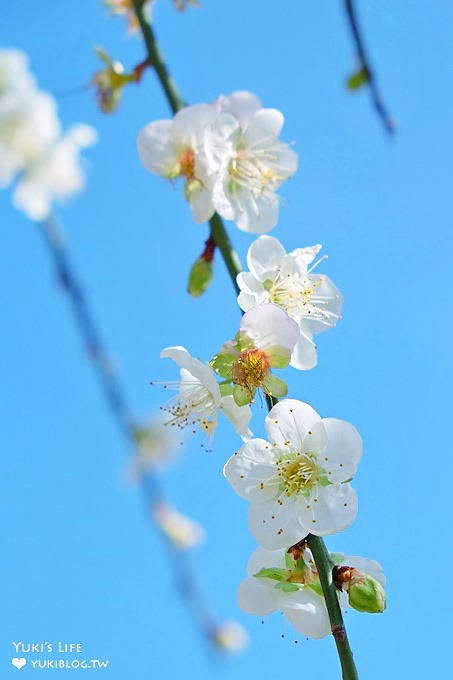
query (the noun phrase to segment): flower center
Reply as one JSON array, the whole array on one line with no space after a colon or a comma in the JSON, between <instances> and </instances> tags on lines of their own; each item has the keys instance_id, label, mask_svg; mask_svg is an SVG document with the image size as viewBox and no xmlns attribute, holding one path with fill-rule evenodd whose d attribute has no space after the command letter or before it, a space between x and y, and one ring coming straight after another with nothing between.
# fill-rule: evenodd
<instances>
[{"instance_id":1,"label":"flower center","mask_svg":"<svg viewBox=\"0 0 453 680\"><path fill-rule=\"evenodd\" d=\"M165 425L175 425L180 429L200 423L201 428L209 433L211 428L212 421L212 417L215 413L216 409L212 395L204 386L197 382L192 386L182 382L179 394L174 397L162 408L173 417Z\"/></svg>"},{"instance_id":2,"label":"flower center","mask_svg":"<svg viewBox=\"0 0 453 680\"><path fill-rule=\"evenodd\" d=\"M195 156L193 148L188 148L181 152L179 159L180 170L180 174L190 181L195 179Z\"/></svg>"},{"instance_id":3,"label":"flower center","mask_svg":"<svg viewBox=\"0 0 453 680\"><path fill-rule=\"evenodd\" d=\"M304 495L309 494L312 489L318 482L320 470L317 465L315 457L310 453L298 453L283 457L277 462L278 475L281 479L281 484L287 496L302 494Z\"/></svg>"},{"instance_id":4,"label":"flower center","mask_svg":"<svg viewBox=\"0 0 453 680\"><path fill-rule=\"evenodd\" d=\"M268 149L255 149L251 151L238 145L236 150L236 154L231 160L228 166L228 171L231 178L230 189L234 191L235 185L246 188L253 194L255 198L259 197L270 200L275 200L274 192L276 191L284 179L275 163L276 156Z\"/></svg>"},{"instance_id":5,"label":"flower center","mask_svg":"<svg viewBox=\"0 0 453 680\"><path fill-rule=\"evenodd\" d=\"M315 304L309 305L315 295L315 290L320 284L320 280L314 281L309 277L302 279L289 274L281 279L279 278L274 282L269 281L267 287L270 301L284 308L291 316L304 316L308 313L307 304L310 309L310 316L315 316L313 309L319 314L324 313Z\"/></svg>"},{"instance_id":6,"label":"flower center","mask_svg":"<svg viewBox=\"0 0 453 680\"><path fill-rule=\"evenodd\" d=\"M239 385L253 393L257 388L261 386L270 370L270 365L266 355L262 350L257 349L253 349L241 353L233 366L232 373L232 380L234 384Z\"/></svg>"}]
</instances>

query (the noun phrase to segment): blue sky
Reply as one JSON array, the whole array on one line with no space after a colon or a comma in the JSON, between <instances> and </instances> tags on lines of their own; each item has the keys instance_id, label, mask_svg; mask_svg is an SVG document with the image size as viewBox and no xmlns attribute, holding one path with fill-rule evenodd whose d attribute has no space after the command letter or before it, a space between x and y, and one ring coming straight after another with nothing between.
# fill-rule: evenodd
<instances>
[{"instance_id":1,"label":"blue sky","mask_svg":"<svg viewBox=\"0 0 453 680\"><path fill-rule=\"evenodd\" d=\"M451 521L449 515L451 463L448 449L452 375L447 292L451 268L452 57L451 34L453 7L445 0L427 5L421 1L360 3L360 18L383 94L399 126L395 139L388 139L372 111L367 91L349 94L343 84L355 67L354 52L341 4L248 2L204 3L202 8L179 15L168 0L159 0L155 12L156 30L173 74L188 102L208 101L237 89L248 89L285 114L284 140L295 140L301 168L283 189L284 205L275 234L288 250L321 242L330 259L322 266L344 293L344 316L337 328L319 339L319 364L312 372L287 372L290 396L308 401L320 414L352 421L364 438L364 456L354 482L360 502L358 518L348 530L327 540L330 549L379 559L388 578L388 609L382 617L347 613L346 622L362 679L447 677L450 662L447 644ZM0 676L13 676L11 642L80 641L90 658L110 659L104 675L115 680L171 677L183 671L187 678L271 678L301 671L323 679L339 677L333 640L294 642L294 634L278 613L261 622L238 611L235 593L255 544L246 529L246 503L236 497L222 476L222 466L238 444L227 423L218 429L212 454L204 452L197 437L162 478L167 493L180 510L205 524L208 541L192 556L218 616L241 621L248 629L252 644L244 655L222 662L207 654L174 590L167 559L144 510L140 490L127 480L128 449L110 418L35 225L13 209L9 190L0 192L0 270L3 330L0 363L3 384L1 494L2 618L0 625ZM186 277L207 236L206 225L195 225L179 192L143 171L136 153L136 134L151 120L168 117L168 107L151 71L139 86L131 86L118 113L106 117L97 111L93 91L57 97L62 123L88 122L99 130L99 144L88 152L87 191L57 212L65 227L68 245L137 417L147 417L166 397L148 382L176 379L176 368L158 358L162 347L179 343L206 361L236 332L239 314L222 261L217 261L213 286L200 301L185 294ZM126 35L122 19L107 19L100 2L57 3L43 0L20 11L10 2L2 10L0 45L25 49L41 87L57 95L83 86L99 66L91 48L99 44L129 67L143 60L143 45ZM229 233L243 261L252 239L229 224ZM253 428L260 435L265 411L256 404Z\"/></svg>"}]
</instances>

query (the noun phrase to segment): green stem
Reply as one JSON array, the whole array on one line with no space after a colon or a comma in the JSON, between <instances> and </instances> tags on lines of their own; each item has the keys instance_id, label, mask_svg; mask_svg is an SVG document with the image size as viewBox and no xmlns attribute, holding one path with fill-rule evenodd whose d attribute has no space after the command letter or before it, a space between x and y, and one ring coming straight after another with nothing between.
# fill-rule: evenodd
<instances>
[{"instance_id":1,"label":"green stem","mask_svg":"<svg viewBox=\"0 0 453 680\"><path fill-rule=\"evenodd\" d=\"M338 599L337 590L333 582L332 575L333 564L328 551L322 538L309 534L307 538L309 546L315 561L328 611L332 634L334 638L340 660L342 671L343 680L358 680L358 675L344 624L341 610Z\"/></svg>"},{"instance_id":2,"label":"green stem","mask_svg":"<svg viewBox=\"0 0 453 680\"><path fill-rule=\"evenodd\" d=\"M166 97L173 113L175 113L185 106L185 102L181 96L177 87L169 72L161 54L153 31L150 25L146 19L143 12L143 0L132 0L132 4L144 38L148 54L148 58L151 65L155 70L159 80L165 92Z\"/></svg>"},{"instance_id":3,"label":"green stem","mask_svg":"<svg viewBox=\"0 0 453 680\"><path fill-rule=\"evenodd\" d=\"M220 251L237 294L239 294L240 290L236 280L237 276L243 269L241 263L237 254L234 250L224 226L221 218L216 212L209 222L212 236L217 246Z\"/></svg>"},{"instance_id":4,"label":"green stem","mask_svg":"<svg viewBox=\"0 0 453 680\"><path fill-rule=\"evenodd\" d=\"M308 534L308 541L313 554L320 579L325 599L332 631L340 659L343 675L343 680L357 680L358 676L346 633L335 587L332 581L332 565L329 554L322 538ZM174 114L184 106L184 101L162 58L154 33L143 15L141 0L131 0L144 37L150 62L155 69L170 106ZM236 292L240 291L235 277L243 270L238 256L233 248L220 216L216 212L209 222L212 236L221 253ZM273 403L268 401L268 407Z\"/></svg>"}]
</instances>

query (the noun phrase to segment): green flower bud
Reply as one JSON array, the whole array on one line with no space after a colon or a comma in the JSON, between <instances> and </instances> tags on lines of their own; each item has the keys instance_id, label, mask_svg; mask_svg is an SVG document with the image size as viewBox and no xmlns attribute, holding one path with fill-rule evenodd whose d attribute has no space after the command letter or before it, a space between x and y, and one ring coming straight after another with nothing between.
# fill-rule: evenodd
<instances>
[{"instance_id":1,"label":"green flower bud","mask_svg":"<svg viewBox=\"0 0 453 680\"><path fill-rule=\"evenodd\" d=\"M213 275L212 264L204 259L199 257L193 265L189 275L188 287L188 291L193 297L198 298L203 294L210 285Z\"/></svg>"},{"instance_id":2,"label":"green flower bud","mask_svg":"<svg viewBox=\"0 0 453 680\"><path fill-rule=\"evenodd\" d=\"M334 567L334 579L336 587L347 592L350 606L360 612L375 613L382 613L386 607L386 594L381 584L375 579L358 569L351 567Z\"/></svg>"}]
</instances>

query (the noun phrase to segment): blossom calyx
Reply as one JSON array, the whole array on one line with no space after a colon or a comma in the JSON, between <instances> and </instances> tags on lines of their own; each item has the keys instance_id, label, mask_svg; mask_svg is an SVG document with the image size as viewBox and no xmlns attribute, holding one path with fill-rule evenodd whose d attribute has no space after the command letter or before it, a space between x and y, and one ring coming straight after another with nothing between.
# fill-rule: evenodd
<instances>
[{"instance_id":1,"label":"blossom calyx","mask_svg":"<svg viewBox=\"0 0 453 680\"><path fill-rule=\"evenodd\" d=\"M240 326L240 330L232 341L226 342L210 364L219 375L233 383L233 396L239 407L252 402L257 389L261 388L268 395L278 397L286 396L287 390L286 383L271 373L271 368L284 368L288 366L293 348L299 336L299 327L278 305L264 304L255 306L243 316Z\"/></svg>"}]
</instances>

